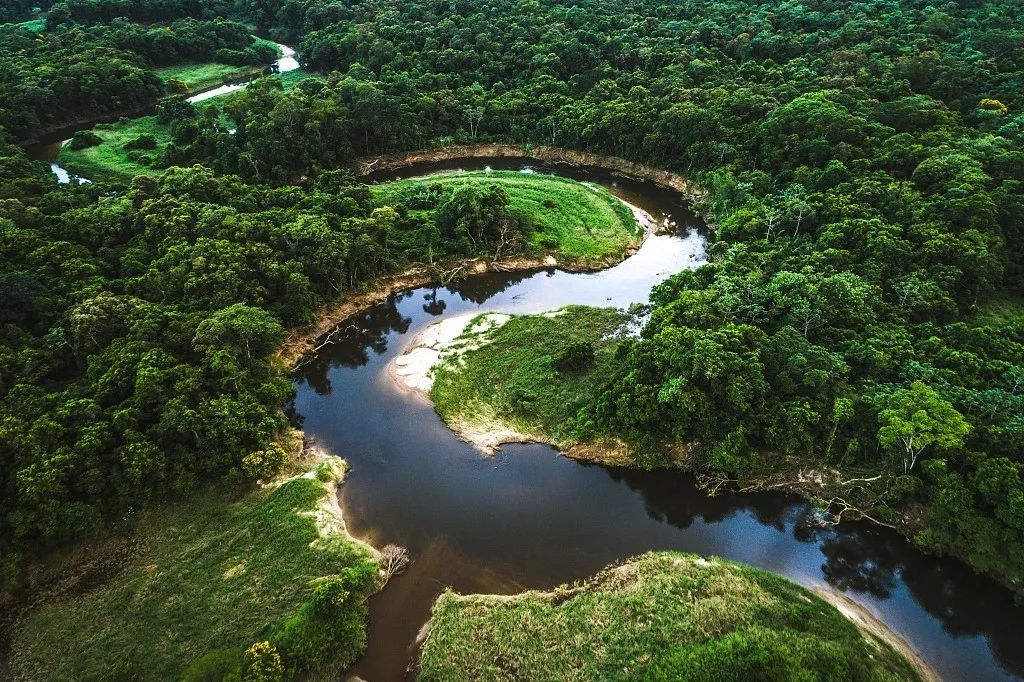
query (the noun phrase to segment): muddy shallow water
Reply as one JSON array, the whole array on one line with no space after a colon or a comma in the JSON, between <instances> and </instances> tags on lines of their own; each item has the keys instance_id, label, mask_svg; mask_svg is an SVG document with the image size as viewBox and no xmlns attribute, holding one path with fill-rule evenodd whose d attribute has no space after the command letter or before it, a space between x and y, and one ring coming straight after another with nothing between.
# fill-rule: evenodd
<instances>
[{"instance_id":1,"label":"muddy shallow water","mask_svg":"<svg viewBox=\"0 0 1024 682\"><path fill-rule=\"evenodd\" d=\"M702 263L704 241L695 230L700 224L673 192L590 169L539 167L604 185L653 214L659 222L675 222L684 236L651 237L640 251L620 265L599 273L573 274L556 271L486 274L446 288L421 288L401 295L344 324L348 332L296 370L294 417L307 433L348 460L353 469L340 494L350 532L378 546L392 542L409 548L414 563L371 600L368 654L350 671L370 681L400 679L406 672L416 635L437 595L448 586L460 592L517 592L527 588L543 588L589 576L608 563L653 549L676 549L726 557L780 573L810 587L827 586L847 593L906 639L939 674L948 679L1013 679L1024 673L1024 610L1014 607L1011 593L955 561L923 555L894 532L860 523L844 523L837 529L821 529L808 522L814 512L800 499L780 494L722 494L711 498L697 489L691 476L682 472L621 470L571 461L542 445L510 445L489 459L456 438L423 398L396 385L386 371L389 362L426 326L447 316L486 311L537 312L570 303L623 306L646 300L650 288L672 273ZM404 170L403 176L460 168L522 168L522 159L451 162Z\"/></svg>"}]
</instances>

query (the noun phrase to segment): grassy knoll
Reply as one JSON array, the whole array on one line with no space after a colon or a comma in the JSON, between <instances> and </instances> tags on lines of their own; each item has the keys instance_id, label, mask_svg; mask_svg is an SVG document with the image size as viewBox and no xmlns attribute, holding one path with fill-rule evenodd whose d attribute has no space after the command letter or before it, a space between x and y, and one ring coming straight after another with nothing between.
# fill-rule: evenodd
<instances>
[{"instance_id":1,"label":"grassy knoll","mask_svg":"<svg viewBox=\"0 0 1024 682\"><path fill-rule=\"evenodd\" d=\"M46 27L46 22L45 18L39 18L19 23L18 26L22 28L26 29L35 33L40 33L44 31Z\"/></svg>"},{"instance_id":2,"label":"grassy knoll","mask_svg":"<svg viewBox=\"0 0 1024 682\"><path fill-rule=\"evenodd\" d=\"M890 645L860 629L812 593L779 576L717 558L707 559L674 552L651 553L605 570L582 584L561 586L548 593L528 592L513 597L443 594L434 605L430 631L421 653L420 680L555 680L643 679L658 680L919 680L914 668Z\"/></svg>"},{"instance_id":3,"label":"grassy knoll","mask_svg":"<svg viewBox=\"0 0 1024 682\"><path fill-rule=\"evenodd\" d=\"M433 188L445 191L461 185L479 185L498 184L506 190L512 210L529 218L533 228L529 236L529 245L535 252L552 251L566 260L593 261L610 256L618 256L639 242L641 230L629 209L604 189L565 178L511 171L478 171L407 179L374 186L374 192L388 203L416 205L415 197Z\"/></svg>"},{"instance_id":4,"label":"grassy knoll","mask_svg":"<svg viewBox=\"0 0 1024 682\"><path fill-rule=\"evenodd\" d=\"M102 140L99 144L81 149L73 149L71 145L66 145L61 149L58 157L60 164L80 176L95 180L113 179L126 181L137 175L156 174L159 170L163 147L172 140L170 128L157 120L156 116L145 116L121 121L98 125L90 131ZM156 148L148 150L131 150L128 145L144 135L151 135L156 141Z\"/></svg>"},{"instance_id":5,"label":"grassy knoll","mask_svg":"<svg viewBox=\"0 0 1024 682\"><path fill-rule=\"evenodd\" d=\"M238 670L250 645L267 640L278 651L289 678L314 676L348 666L364 649L366 611L363 596L376 581L376 563L364 546L351 540L329 503L345 468L340 459L330 457L312 472L254 492L231 504L213 493L198 496L183 504L145 511L139 523L137 546L126 567L100 586L63 603L49 603L31 613L14 639L12 650L13 678L19 680L150 679L221 679L223 671Z\"/></svg>"},{"instance_id":6,"label":"grassy knoll","mask_svg":"<svg viewBox=\"0 0 1024 682\"><path fill-rule=\"evenodd\" d=\"M439 414L454 428L465 436L470 433L504 428L564 447L574 442L573 418L593 395L600 384L610 373L617 344L614 335L626 320L626 314L610 309L570 306L554 313L513 317L503 324L480 333L471 325L453 345L454 352L444 355L435 370L431 397ZM459 352L460 346L471 350Z\"/></svg>"}]
</instances>

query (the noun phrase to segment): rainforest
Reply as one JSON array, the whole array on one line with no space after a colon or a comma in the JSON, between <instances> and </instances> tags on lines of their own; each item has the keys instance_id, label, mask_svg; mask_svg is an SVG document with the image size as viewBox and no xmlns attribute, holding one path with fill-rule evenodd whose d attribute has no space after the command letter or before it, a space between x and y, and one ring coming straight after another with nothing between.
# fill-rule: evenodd
<instances>
[{"instance_id":1,"label":"rainforest","mask_svg":"<svg viewBox=\"0 0 1024 682\"><path fill-rule=\"evenodd\" d=\"M15 0L0 9L0 677L18 680L593 679L1017 679L1024 676L1024 243L1024 6L992 0L736 1L664 0Z\"/></svg>"}]
</instances>

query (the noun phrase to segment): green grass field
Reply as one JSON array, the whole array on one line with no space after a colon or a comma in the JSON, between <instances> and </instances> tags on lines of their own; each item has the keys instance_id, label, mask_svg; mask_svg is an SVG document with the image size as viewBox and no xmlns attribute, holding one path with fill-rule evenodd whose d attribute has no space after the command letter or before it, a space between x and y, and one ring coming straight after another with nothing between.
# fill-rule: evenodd
<instances>
[{"instance_id":1,"label":"green grass field","mask_svg":"<svg viewBox=\"0 0 1024 682\"><path fill-rule=\"evenodd\" d=\"M246 66L239 66L215 63L203 63L201 64L186 64L156 69L155 73L166 83L173 79L179 79L185 83L190 94L217 87L227 82L239 81L249 77L253 77L261 73L264 67Z\"/></svg>"},{"instance_id":2,"label":"green grass field","mask_svg":"<svg viewBox=\"0 0 1024 682\"><path fill-rule=\"evenodd\" d=\"M48 604L32 612L13 640L12 655L14 680L146 679L176 680L203 655L202 663L235 660L254 642L268 640L278 648L286 666L302 672L337 671L351 663L365 647L365 592L376 578L376 564L365 547L351 540L335 517L320 507L327 495L332 495L345 467L333 457L317 467L314 474L293 478L276 487L259 489L235 503L213 494L201 494L183 503L145 511L138 525L138 549L124 570L104 584L68 601ZM327 613L311 599L315 587L340 574L349 576L351 594L337 612Z\"/></svg>"},{"instance_id":3,"label":"green grass field","mask_svg":"<svg viewBox=\"0 0 1024 682\"><path fill-rule=\"evenodd\" d=\"M435 602L429 634L421 652L420 680L611 680L616 679L729 681L768 680L920 680L910 664L889 645L859 629L816 595L779 576L717 558L706 559L674 552L658 552L606 569L586 582L559 587L549 593L527 592L510 598L446 593Z\"/></svg>"},{"instance_id":4,"label":"green grass field","mask_svg":"<svg viewBox=\"0 0 1024 682\"><path fill-rule=\"evenodd\" d=\"M449 424L470 424L482 427L503 425L563 448L575 442L577 428L573 419L612 371L617 340L613 335L627 319L626 315L613 309L570 306L554 313L513 317L502 325L484 332L482 339L468 331L454 343L477 347L459 356L449 354L435 370L431 397L438 412ZM575 343L593 350L593 360L574 363L561 359Z\"/></svg>"},{"instance_id":5,"label":"green grass field","mask_svg":"<svg viewBox=\"0 0 1024 682\"><path fill-rule=\"evenodd\" d=\"M75 151L67 144L60 150L58 158L60 164L80 176L95 180L114 180L127 181L137 175L153 175L159 172L163 146L172 140L169 127L158 122L156 116L144 116L100 125L91 130L103 141L98 145ZM135 153L151 160L150 166L129 158L130 151L124 146L144 134L152 135L157 141L157 150L141 150Z\"/></svg>"},{"instance_id":6,"label":"green grass field","mask_svg":"<svg viewBox=\"0 0 1024 682\"><path fill-rule=\"evenodd\" d=\"M506 189L511 209L530 218L534 228L529 244L535 252L553 252L564 259L583 262L593 262L612 256L620 256L641 241L642 231L628 207L602 188L555 176L505 171L476 171L406 179L374 186L373 192L387 203L398 204L429 186L438 185L445 189L468 184L498 184Z\"/></svg>"}]
</instances>

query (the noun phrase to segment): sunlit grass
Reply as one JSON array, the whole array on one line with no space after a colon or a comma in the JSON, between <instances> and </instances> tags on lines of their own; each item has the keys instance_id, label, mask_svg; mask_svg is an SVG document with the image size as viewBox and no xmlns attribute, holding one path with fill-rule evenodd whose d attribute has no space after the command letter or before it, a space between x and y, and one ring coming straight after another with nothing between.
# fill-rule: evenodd
<instances>
[{"instance_id":1,"label":"sunlit grass","mask_svg":"<svg viewBox=\"0 0 1024 682\"><path fill-rule=\"evenodd\" d=\"M129 558L130 566L103 585L68 602L48 604L32 613L14 641L12 658L16 680L141 679L179 679L186 668L199 657L215 650L243 650L254 642L269 639L309 600L316 581L350 567L373 563L366 549L338 531L323 537L312 514L332 487L315 477L294 478L274 489L260 489L235 502L211 493L197 495L182 503L149 509L142 514L136 539L140 548ZM333 652L344 665L360 653L366 611L360 598L349 616L356 635L355 649Z\"/></svg>"},{"instance_id":2,"label":"sunlit grass","mask_svg":"<svg viewBox=\"0 0 1024 682\"><path fill-rule=\"evenodd\" d=\"M430 632L422 650L420 680L603 680L622 679L677 680L919 680L911 666L888 645L859 629L816 595L777 575L717 558L706 559L675 552L659 552L608 569L580 585L557 587L551 593L527 592L510 598L444 593L434 605Z\"/></svg>"},{"instance_id":3,"label":"sunlit grass","mask_svg":"<svg viewBox=\"0 0 1024 682\"><path fill-rule=\"evenodd\" d=\"M447 189L459 186L498 184L506 190L512 210L529 217L533 230L529 237L529 245L535 251L552 251L566 259L588 260L624 254L628 248L639 243L641 230L633 214L622 202L602 188L562 177L506 171L478 171L474 172L442 174L423 178L405 179L373 186L374 193L388 203L401 203L418 191L435 184Z\"/></svg>"},{"instance_id":4,"label":"sunlit grass","mask_svg":"<svg viewBox=\"0 0 1024 682\"><path fill-rule=\"evenodd\" d=\"M570 306L554 314L515 316L500 326L485 332L482 344L459 357L451 356L436 369L431 397L439 414L448 422L474 423L483 415L496 415L499 421L519 432L562 445L574 440L572 417L593 398L601 384L610 374L615 364L616 332L626 320L626 315L613 309ZM589 344L594 352L593 361L578 368L559 367L559 359L573 343ZM455 342L476 345L480 340L465 336Z\"/></svg>"}]
</instances>

